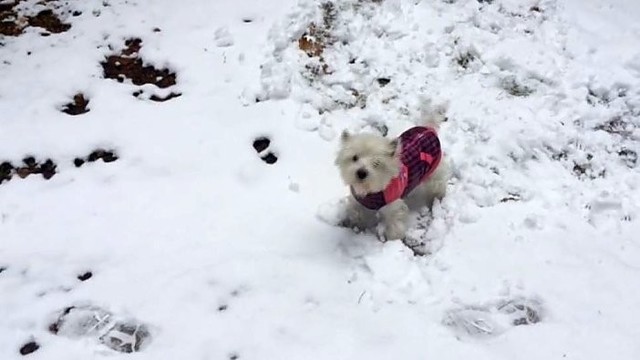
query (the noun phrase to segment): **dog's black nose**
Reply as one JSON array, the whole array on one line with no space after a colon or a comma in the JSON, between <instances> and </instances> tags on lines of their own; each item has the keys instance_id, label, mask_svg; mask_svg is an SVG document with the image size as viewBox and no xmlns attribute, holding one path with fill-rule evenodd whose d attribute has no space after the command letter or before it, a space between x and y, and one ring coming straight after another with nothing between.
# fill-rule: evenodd
<instances>
[{"instance_id":1,"label":"dog's black nose","mask_svg":"<svg viewBox=\"0 0 640 360\"><path fill-rule=\"evenodd\" d=\"M368 172L364 169L359 169L356 171L356 175L359 180L364 180L368 176Z\"/></svg>"}]
</instances>

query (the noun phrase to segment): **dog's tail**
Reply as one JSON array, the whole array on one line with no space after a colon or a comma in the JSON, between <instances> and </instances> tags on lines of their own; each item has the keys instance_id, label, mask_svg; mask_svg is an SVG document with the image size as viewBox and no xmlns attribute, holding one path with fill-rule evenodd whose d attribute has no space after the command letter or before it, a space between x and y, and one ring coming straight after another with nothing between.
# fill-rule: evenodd
<instances>
[{"instance_id":1,"label":"dog's tail","mask_svg":"<svg viewBox=\"0 0 640 360\"><path fill-rule=\"evenodd\" d=\"M447 113L449 105L448 101L435 104L429 99L424 99L420 111L420 124L418 125L429 127L434 129L437 131L443 122L447 121Z\"/></svg>"}]
</instances>

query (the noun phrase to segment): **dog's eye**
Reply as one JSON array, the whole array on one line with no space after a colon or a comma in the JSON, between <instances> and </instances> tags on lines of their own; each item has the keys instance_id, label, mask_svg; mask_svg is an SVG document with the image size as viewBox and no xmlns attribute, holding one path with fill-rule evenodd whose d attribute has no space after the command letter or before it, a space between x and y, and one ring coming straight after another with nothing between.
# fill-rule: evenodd
<instances>
[{"instance_id":1,"label":"dog's eye","mask_svg":"<svg viewBox=\"0 0 640 360\"><path fill-rule=\"evenodd\" d=\"M355 154L352 158L353 163L354 162L357 162L359 159L360 158L356 155Z\"/></svg>"},{"instance_id":2,"label":"dog's eye","mask_svg":"<svg viewBox=\"0 0 640 360\"><path fill-rule=\"evenodd\" d=\"M376 168L380 167L381 166L381 162L378 160L377 160L373 162L373 167Z\"/></svg>"}]
</instances>

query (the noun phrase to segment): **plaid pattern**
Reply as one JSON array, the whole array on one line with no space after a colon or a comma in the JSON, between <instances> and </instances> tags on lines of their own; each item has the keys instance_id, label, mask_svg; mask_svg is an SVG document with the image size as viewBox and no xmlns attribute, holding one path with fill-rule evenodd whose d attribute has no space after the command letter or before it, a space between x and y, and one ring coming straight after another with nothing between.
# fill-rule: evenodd
<instances>
[{"instance_id":1,"label":"plaid pattern","mask_svg":"<svg viewBox=\"0 0 640 360\"><path fill-rule=\"evenodd\" d=\"M429 177L437 167L441 159L442 155L440 142L435 129L424 127L414 127L401 134L399 138L401 145L401 172L390 183L384 190L376 193L370 194L364 197L359 197L351 190L355 198L364 206L369 209L378 210L387 204L406 196L421 183Z\"/></svg>"}]
</instances>

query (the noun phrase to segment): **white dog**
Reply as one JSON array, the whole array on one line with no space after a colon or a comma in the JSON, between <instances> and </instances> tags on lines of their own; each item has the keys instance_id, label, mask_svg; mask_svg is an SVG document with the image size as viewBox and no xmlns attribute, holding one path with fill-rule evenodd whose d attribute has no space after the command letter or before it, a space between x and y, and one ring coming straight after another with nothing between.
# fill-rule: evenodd
<instances>
[{"instance_id":1,"label":"white dog","mask_svg":"<svg viewBox=\"0 0 640 360\"><path fill-rule=\"evenodd\" d=\"M446 105L442 105L432 108L429 104L423 111L422 126L417 126L407 130L397 138L392 140L378 135L368 134L352 135L345 131L341 137L341 146L335 162L339 168L342 179L351 189L345 226L366 228L378 210L384 225L384 235L387 240L404 239L408 224L409 208L405 200L418 206L431 206L434 200L442 198L445 194L449 173L448 165L444 160L437 132L440 123L445 119Z\"/></svg>"}]
</instances>

